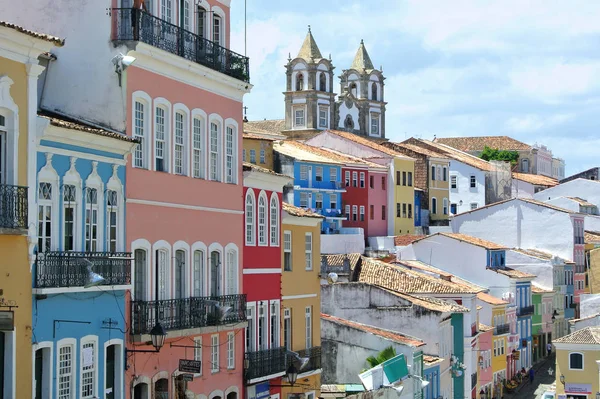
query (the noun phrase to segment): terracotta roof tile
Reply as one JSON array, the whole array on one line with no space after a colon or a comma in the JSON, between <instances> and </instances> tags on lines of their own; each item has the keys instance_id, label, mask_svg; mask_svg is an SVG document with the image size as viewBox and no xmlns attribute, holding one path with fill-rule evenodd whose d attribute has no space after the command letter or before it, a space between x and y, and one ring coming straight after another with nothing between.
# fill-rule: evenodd
<instances>
[{"instance_id":1,"label":"terracotta roof tile","mask_svg":"<svg viewBox=\"0 0 600 399\"><path fill-rule=\"evenodd\" d=\"M283 136L281 132L285 129L285 119L279 119L277 120L270 120L254 121L244 122L243 127L244 132L251 133L258 133L275 135L279 136Z\"/></svg>"},{"instance_id":2,"label":"terracotta roof tile","mask_svg":"<svg viewBox=\"0 0 600 399\"><path fill-rule=\"evenodd\" d=\"M429 310L440 312L463 313L469 312L469 309L461 305L451 302L429 296L414 294L410 294L402 293L381 287L377 287L394 295L404 299L416 305Z\"/></svg>"},{"instance_id":3,"label":"terracotta roof tile","mask_svg":"<svg viewBox=\"0 0 600 399\"><path fill-rule=\"evenodd\" d=\"M596 231L590 231L586 230L584 233L584 239L585 243L594 244L600 244L600 232Z\"/></svg>"},{"instance_id":4,"label":"terracotta roof tile","mask_svg":"<svg viewBox=\"0 0 600 399\"><path fill-rule=\"evenodd\" d=\"M321 313L321 319L329 321L339 325L345 326L357 330L380 337L381 338L401 344L415 347L419 347L425 345L424 341L418 338L414 337L390 330L384 329L377 327L356 322L327 314Z\"/></svg>"},{"instance_id":5,"label":"terracotta roof tile","mask_svg":"<svg viewBox=\"0 0 600 399\"><path fill-rule=\"evenodd\" d=\"M278 139L279 138L262 136L261 135L253 133L248 133L244 132L243 135L243 139L253 139L258 140L273 141L277 141Z\"/></svg>"},{"instance_id":6,"label":"terracotta roof tile","mask_svg":"<svg viewBox=\"0 0 600 399\"><path fill-rule=\"evenodd\" d=\"M461 162L465 164L484 171L492 171L494 168L492 164L482 159L475 156L452 147L435 141L430 141L422 139L416 139L413 143L420 142L431 147L435 147L438 152L448 158Z\"/></svg>"},{"instance_id":7,"label":"terracotta roof tile","mask_svg":"<svg viewBox=\"0 0 600 399\"><path fill-rule=\"evenodd\" d=\"M453 283L459 284L475 292L480 292L486 289L459 277L442 269L436 267L417 260L399 260L391 263L412 269L416 269L419 271L437 275L445 281L449 281Z\"/></svg>"},{"instance_id":8,"label":"terracotta roof tile","mask_svg":"<svg viewBox=\"0 0 600 399\"><path fill-rule=\"evenodd\" d=\"M531 146L507 136L480 136L478 137L460 137L440 138L436 138L435 141L453 147L462 151L483 151L486 145L492 149L526 151L531 149Z\"/></svg>"},{"instance_id":9,"label":"terracotta roof tile","mask_svg":"<svg viewBox=\"0 0 600 399\"><path fill-rule=\"evenodd\" d=\"M54 36L29 30L21 26L4 21L0 21L0 27L10 28L25 34L36 38L54 43L56 46L61 47L65 44L65 40Z\"/></svg>"},{"instance_id":10,"label":"terracotta roof tile","mask_svg":"<svg viewBox=\"0 0 600 399\"><path fill-rule=\"evenodd\" d=\"M532 257L534 257L542 260L546 260L548 261L550 260L555 256L550 253L536 249L528 249L514 248L513 251L519 253ZM574 264L574 262L567 260L561 258L561 260L568 264Z\"/></svg>"},{"instance_id":11,"label":"terracotta roof tile","mask_svg":"<svg viewBox=\"0 0 600 399\"><path fill-rule=\"evenodd\" d=\"M282 205L282 209L290 215L292 216L301 217L306 217L324 219L324 216L320 215L309 210L304 208L297 207L287 203L283 202Z\"/></svg>"},{"instance_id":12,"label":"terracotta roof tile","mask_svg":"<svg viewBox=\"0 0 600 399\"><path fill-rule=\"evenodd\" d=\"M428 366L438 363L444 360L443 359L443 358L431 355L423 355L423 362Z\"/></svg>"},{"instance_id":13,"label":"terracotta roof tile","mask_svg":"<svg viewBox=\"0 0 600 399\"><path fill-rule=\"evenodd\" d=\"M595 326L593 327L587 327L562 337L553 339L552 342L555 343L587 344L600 344L600 326Z\"/></svg>"},{"instance_id":14,"label":"terracotta roof tile","mask_svg":"<svg viewBox=\"0 0 600 399\"><path fill-rule=\"evenodd\" d=\"M586 200L579 197L565 197L572 200L578 203L582 206L595 207L596 205L587 201Z\"/></svg>"},{"instance_id":15,"label":"terracotta roof tile","mask_svg":"<svg viewBox=\"0 0 600 399\"><path fill-rule=\"evenodd\" d=\"M258 165L246 162L243 162L243 171L249 171L253 170L258 172L286 178L290 180L291 181L294 179L290 177L285 175L274 172L274 171L267 168L262 167Z\"/></svg>"},{"instance_id":16,"label":"terracotta roof tile","mask_svg":"<svg viewBox=\"0 0 600 399\"><path fill-rule=\"evenodd\" d=\"M394 236L394 245L397 246L407 246L409 245L416 240L420 239L424 237L424 235L405 234L407 235Z\"/></svg>"},{"instance_id":17,"label":"terracotta roof tile","mask_svg":"<svg viewBox=\"0 0 600 399\"><path fill-rule=\"evenodd\" d=\"M553 187L559 184L558 180L553 178L541 175L530 174L513 172L512 174L513 178L522 181L535 185L539 185L549 187Z\"/></svg>"},{"instance_id":18,"label":"terracotta roof tile","mask_svg":"<svg viewBox=\"0 0 600 399\"><path fill-rule=\"evenodd\" d=\"M369 168L376 169L387 170L387 167L376 163L347 154L332 149L326 148L322 148L312 147L318 149L318 150L333 154L335 156L339 157L340 161L341 161L349 165L355 165L368 166Z\"/></svg>"},{"instance_id":19,"label":"terracotta roof tile","mask_svg":"<svg viewBox=\"0 0 600 399\"><path fill-rule=\"evenodd\" d=\"M482 323L479 323L479 330L485 332L489 331L494 329L494 327L489 326Z\"/></svg>"},{"instance_id":20,"label":"terracotta roof tile","mask_svg":"<svg viewBox=\"0 0 600 399\"><path fill-rule=\"evenodd\" d=\"M62 128L76 130L101 136L103 136L120 140L133 143L140 143L139 139L120 133L110 131L92 126L85 123L64 117L45 110L38 113L39 116L49 120L51 125Z\"/></svg>"},{"instance_id":21,"label":"terracotta roof tile","mask_svg":"<svg viewBox=\"0 0 600 399\"><path fill-rule=\"evenodd\" d=\"M330 133L354 142L361 145L365 146L390 156L407 159L414 159L405 155L392 150L372 140L355 134L342 131L334 130L326 130Z\"/></svg>"},{"instance_id":22,"label":"terracotta roof tile","mask_svg":"<svg viewBox=\"0 0 600 399\"><path fill-rule=\"evenodd\" d=\"M477 294L477 298L482 301L492 305L504 305L508 304L508 302L484 292L481 292Z\"/></svg>"},{"instance_id":23,"label":"terracotta roof tile","mask_svg":"<svg viewBox=\"0 0 600 399\"><path fill-rule=\"evenodd\" d=\"M540 294L548 293L552 293L555 291L545 289L537 285L533 284L532 283L531 288L532 293L542 293Z\"/></svg>"},{"instance_id":24,"label":"terracotta roof tile","mask_svg":"<svg viewBox=\"0 0 600 399\"><path fill-rule=\"evenodd\" d=\"M325 151L318 148L294 141L288 140L290 141L282 141L274 144L274 150L280 153L301 161L332 164L342 165L344 163L340 157L330 152Z\"/></svg>"},{"instance_id":25,"label":"terracotta roof tile","mask_svg":"<svg viewBox=\"0 0 600 399\"><path fill-rule=\"evenodd\" d=\"M491 270L500 274L507 276L511 278L534 278L538 276L532 274L509 268L499 269L494 269L490 268L487 270Z\"/></svg>"},{"instance_id":26,"label":"terracotta roof tile","mask_svg":"<svg viewBox=\"0 0 600 399\"><path fill-rule=\"evenodd\" d=\"M403 150L408 150L412 152L430 157L437 158L447 158L444 154L439 153L420 146L408 143L396 143L388 142L383 145L396 151L402 153Z\"/></svg>"},{"instance_id":27,"label":"terracotta roof tile","mask_svg":"<svg viewBox=\"0 0 600 399\"><path fill-rule=\"evenodd\" d=\"M469 293L476 294L478 291L461 284L441 279L428 274L419 272L395 265L385 263L368 258L363 259L359 281L372 284L398 292L413 294L443 294L448 293L467 294Z\"/></svg>"},{"instance_id":28,"label":"terracotta roof tile","mask_svg":"<svg viewBox=\"0 0 600 399\"><path fill-rule=\"evenodd\" d=\"M342 266L347 258L349 262L349 266L351 271L353 271L361 259L362 255L359 253L350 253L348 254L322 255L322 258L326 259L327 265L330 266Z\"/></svg>"}]
</instances>

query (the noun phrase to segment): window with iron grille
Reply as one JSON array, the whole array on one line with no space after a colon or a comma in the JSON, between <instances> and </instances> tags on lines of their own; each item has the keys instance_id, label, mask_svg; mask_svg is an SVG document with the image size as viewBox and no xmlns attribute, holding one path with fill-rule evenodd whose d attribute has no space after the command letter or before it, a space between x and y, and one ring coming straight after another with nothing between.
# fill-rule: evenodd
<instances>
[{"instance_id":1,"label":"window with iron grille","mask_svg":"<svg viewBox=\"0 0 600 399\"><path fill-rule=\"evenodd\" d=\"M64 223L64 251L73 251L75 248L76 224L77 207L76 204L77 202L76 185L64 185L63 190Z\"/></svg>"},{"instance_id":2,"label":"window with iron grille","mask_svg":"<svg viewBox=\"0 0 600 399\"><path fill-rule=\"evenodd\" d=\"M66 345L59 348L58 382L58 399L72 399L74 386L74 374L73 369L74 365L73 358L74 354L72 345Z\"/></svg>"}]
</instances>

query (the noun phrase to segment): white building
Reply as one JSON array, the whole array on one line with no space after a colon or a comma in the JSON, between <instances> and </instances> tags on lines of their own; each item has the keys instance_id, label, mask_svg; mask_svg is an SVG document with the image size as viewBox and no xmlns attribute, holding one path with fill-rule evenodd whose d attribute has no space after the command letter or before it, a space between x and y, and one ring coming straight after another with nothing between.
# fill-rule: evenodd
<instances>
[{"instance_id":1,"label":"white building","mask_svg":"<svg viewBox=\"0 0 600 399\"><path fill-rule=\"evenodd\" d=\"M577 197L582 199L597 206L600 206L600 181L580 178L568 181L539 192L534 195L534 199L541 201L545 201L554 200L561 197Z\"/></svg>"}]
</instances>

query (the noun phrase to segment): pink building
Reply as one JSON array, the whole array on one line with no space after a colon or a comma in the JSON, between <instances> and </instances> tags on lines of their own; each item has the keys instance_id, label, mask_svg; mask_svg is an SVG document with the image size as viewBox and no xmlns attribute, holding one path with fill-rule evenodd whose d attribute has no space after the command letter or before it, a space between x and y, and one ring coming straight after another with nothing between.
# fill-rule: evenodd
<instances>
[{"instance_id":1,"label":"pink building","mask_svg":"<svg viewBox=\"0 0 600 399\"><path fill-rule=\"evenodd\" d=\"M128 163L127 234L128 249L134 254L133 289L129 296L128 327L130 334L126 359L126 399L170 398L235 399L242 395L244 383L244 355L243 330L246 324L246 297L242 294L243 196L241 154L242 98L248 90L248 59L228 50L230 21L229 1L205 0L197 2L164 0L147 2L150 9L133 11L123 2L122 9L113 9L113 41L126 44L136 62L121 73L126 101L127 134L142 139ZM164 344L158 352L149 343L161 328L167 333Z\"/></svg>"},{"instance_id":2,"label":"pink building","mask_svg":"<svg viewBox=\"0 0 600 399\"><path fill-rule=\"evenodd\" d=\"M385 168L378 166L371 166L369 169L369 182L368 201L369 207L368 230L370 237L387 236L388 221L382 215L379 210L383 210L387 205L387 201L388 191L385 183L387 178L388 170Z\"/></svg>"},{"instance_id":3,"label":"pink building","mask_svg":"<svg viewBox=\"0 0 600 399\"><path fill-rule=\"evenodd\" d=\"M478 382L477 387L479 395L476 397L489 397L493 391L493 375L492 360L493 332L494 328L480 323L479 328L480 333L478 337L479 348L478 351Z\"/></svg>"}]
</instances>

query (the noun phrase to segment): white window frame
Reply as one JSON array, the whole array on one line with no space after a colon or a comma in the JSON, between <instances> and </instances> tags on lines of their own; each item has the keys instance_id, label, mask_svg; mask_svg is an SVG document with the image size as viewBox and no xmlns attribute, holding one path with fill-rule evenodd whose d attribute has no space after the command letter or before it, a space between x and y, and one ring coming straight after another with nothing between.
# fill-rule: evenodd
<instances>
[{"instance_id":1,"label":"white window frame","mask_svg":"<svg viewBox=\"0 0 600 399\"><path fill-rule=\"evenodd\" d=\"M370 114L371 118L370 131L370 135L375 136L379 136L380 134L380 114L371 112L373 113Z\"/></svg>"},{"instance_id":2,"label":"white window frame","mask_svg":"<svg viewBox=\"0 0 600 399\"><path fill-rule=\"evenodd\" d=\"M167 172L171 171L170 164L171 155L170 157L171 128L171 113L172 107L170 102L163 98L156 98L153 105L154 111L154 116L153 120L154 124L154 170L158 172L157 163L159 142L162 146L163 172ZM162 138L159 137L158 108L164 113L164 124L162 134Z\"/></svg>"},{"instance_id":3,"label":"white window frame","mask_svg":"<svg viewBox=\"0 0 600 399\"><path fill-rule=\"evenodd\" d=\"M280 329L280 304L279 300L270 300L269 325L269 344L271 348L277 348L281 346Z\"/></svg>"},{"instance_id":4,"label":"white window frame","mask_svg":"<svg viewBox=\"0 0 600 399\"><path fill-rule=\"evenodd\" d=\"M173 12L174 14L173 4L172 0L161 0L161 18L166 21L170 23L174 23L174 17Z\"/></svg>"},{"instance_id":5,"label":"white window frame","mask_svg":"<svg viewBox=\"0 0 600 399\"><path fill-rule=\"evenodd\" d=\"M315 194L315 208L318 209L322 209L324 208L323 199L323 194L319 192L318 192L316 193Z\"/></svg>"},{"instance_id":6,"label":"white window frame","mask_svg":"<svg viewBox=\"0 0 600 399\"><path fill-rule=\"evenodd\" d=\"M350 186L350 181L351 183L350 176L350 171L345 171L345 186L348 187Z\"/></svg>"},{"instance_id":7,"label":"white window frame","mask_svg":"<svg viewBox=\"0 0 600 399\"><path fill-rule=\"evenodd\" d=\"M347 220L349 221L351 216L350 214L351 210L351 206L349 205L345 205L345 215L347 216Z\"/></svg>"},{"instance_id":8,"label":"white window frame","mask_svg":"<svg viewBox=\"0 0 600 399\"><path fill-rule=\"evenodd\" d=\"M267 232L268 220L268 201L265 192L261 191L258 198L257 204L257 213L258 235L258 246L267 246L268 244Z\"/></svg>"},{"instance_id":9,"label":"white window frame","mask_svg":"<svg viewBox=\"0 0 600 399\"><path fill-rule=\"evenodd\" d=\"M206 268L207 252L205 246L200 247L196 244L192 249L192 274L191 295L194 297L203 297L205 293L206 275L207 275Z\"/></svg>"},{"instance_id":10,"label":"white window frame","mask_svg":"<svg viewBox=\"0 0 600 399\"><path fill-rule=\"evenodd\" d=\"M360 188L364 188L366 187L365 182L365 172L360 172L360 181L359 186Z\"/></svg>"},{"instance_id":11,"label":"white window frame","mask_svg":"<svg viewBox=\"0 0 600 399\"><path fill-rule=\"evenodd\" d=\"M219 371L219 334L214 334L212 335L211 336L211 372L212 374L220 372Z\"/></svg>"},{"instance_id":12,"label":"white window frame","mask_svg":"<svg viewBox=\"0 0 600 399\"><path fill-rule=\"evenodd\" d=\"M300 198L299 203L301 208L309 208L311 204L308 203L308 193L306 192L300 192L299 194Z\"/></svg>"},{"instance_id":13,"label":"white window frame","mask_svg":"<svg viewBox=\"0 0 600 399\"><path fill-rule=\"evenodd\" d=\"M142 91L137 91L132 94L132 104L131 131L132 137L141 139L141 143L137 144L133 152L131 163L132 166L136 168L147 169L152 168L150 164L152 157L150 157L151 140L150 139L150 128L152 125L152 118L153 112L151 109L153 102L150 96L146 93ZM140 103L143 107L142 111L141 118L138 118L136 103ZM140 122L139 129L137 124L138 120Z\"/></svg>"},{"instance_id":14,"label":"white window frame","mask_svg":"<svg viewBox=\"0 0 600 399\"><path fill-rule=\"evenodd\" d=\"M358 187L358 173L356 172L352 172L352 187Z\"/></svg>"},{"instance_id":15,"label":"white window frame","mask_svg":"<svg viewBox=\"0 0 600 399\"><path fill-rule=\"evenodd\" d=\"M334 167L330 167L330 182L337 182L337 168Z\"/></svg>"},{"instance_id":16,"label":"white window frame","mask_svg":"<svg viewBox=\"0 0 600 399\"><path fill-rule=\"evenodd\" d=\"M364 220L365 222L365 207L361 205L359 208L359 221L363 222Z\"/></svg>"},{"instance_id":17,"label":"white window frame","mask_svg":"<svg viewBox=\"0 0 600 399\"><path fill-rule=\"evenodd\" d=\"M228 337L227 348L227 367L230 371L231 370L235 369L235 333L233 332L228 332L227 337Z\"/></svg>"},{"instance_id":18,"label":"white window frame","mask_svg":"<svg viewBox=\"0 0 600 399\"><path fill-rule=\"evenodd\" d=\"M327 128L328 126L328 108L320 105L319 110L319 128Z\"/></svg>"},{"instance_id":19,"label":"white window frame","mask_svg":"<svg viewBox=\"0 0 600 399\"><path fill-rule=\"evenodd\" d=\"M196 361L200 361L201 363L200 371L199 373L195 373L195 376L200 376L202 375L203 367L203 354L202 349L203 351L202 342L202 335L198 336L194 336L194 360Z\"/></svg>"},{"instance_id":20,"label":"white window frame","mask_svg":"<svg viewBox=\"0 0 600 399\"><path fill-rule=\"evenodd\" d=\"M257 343L256 324L256 305L253 301L253 303L247 303L246 312L246 317L248 324L246 328L245 336L246 342L246 352L252 352L256 351Z\"/></svg>"},{"instance_id":21,"label":"white window frame","mask_svg":"<svg viewBox=\"0 0 600 399\"><path fill-rule=\"evenodd\" d=\"M312 306L307 306L305 309L305 348L308 349L312 347L312 334L313 330L312 321Z\"/></svg>"},{"instance_id":22,"label":"white window frame","mask_svg":"<svg viewBox=\"0 0 600 399\"><path fill-rule=\"evenodd\" d=\"M56 231L55 222L56 224L55 209L56 196L61 194L56 192L58 186L48 181L39 181L37 186L38 188L38 253L54 250L56 238L55 233ZM41 184L47 184L50 188L50 199L41 199ZM47 248L45 243L49 238L49 243ZM49 236L44 233L49 230L50 234ZM42 214L42 218L40 219L40 213ZM47 224L49 224L49 229L47 225Z\"/></svg>"},{"instance_id":23,"label":"white window frame","mask_svg":"<svg viewBox=\"0 0 600 399\"><path fill-rule=\"evenodd\" d=\"M568 358L569 366L569 370L576 371L584 371L585 369L585 354L582 352L576 351L572 351L574 352L569 352L569 360ZM575 355L574 354L580 355L581 357L582 363L581 361L582 367L580 368L573 368L571 365L571 355Z\"/></svg>"},{"instance_id":24,"label":"white window frame","mask_svg":"<svg viewBox=\"0 0 600 399\"><path fill-rule=\"evenodd\" d=\"M304 128L306 124L306 119L305 117L306 111L303 105L302 107L293 107L293 114L294 120L293 118L294 125L293 123L294 128Z\"/></svg>"},{"instance_id":25,"label":"white window frame","mask_svg":"<svg viewBox=\"0 0 600 399\"><path fill-rule=\"evenodd\" d=\"M98 394L98 337L90 335L85 337L81 338L80 343L79 353L80 361L78 362L79 366L79 383L80 395L81 399L90 399L96 397ZM93 344L93 366L89 369L84 369L83 362L84 346L89 344ZM92 392L90 395L84 396L83 392L84 374L90 371L91 369L92 385Z\"/></svg>"},{"instance_id":26,"label":"white window frame","mask_svg":"<svg viewBox=\"0 0 600 399\"><path fill-rule=\"evenodd\" d=\"M183 104L174 104L173 137L173 164L172 169L174 174L185 176L187 176L188 164L188 148L187 144L189 141L189 111ZM181 124L179 124L178 118L181 117Z\"/></svg>"},{"instance_id":27,"label":"white window frame","mask_svg":"<svg viewBox=\"0 0 600 399\"><path fill-rule=\"evenodd\" d=\"M222 181L222 143L221 136L223 121L212 114L209 118L209 175L209 180L218 182Z\"/></svg>"},{"instance_id":28,"label":"white window frame","mask_svg":"<svg viewBox=\"0 0 600 399\"><path fill-rule=\"evenodd\" d=\"M305 232L305 240L304 244L305 250L305 270L309 271L314 269L313 268L313 261L312 257L313 251L313 237L311 232L307 232L306 234Z\"/></svg>"},{"instance_id":29,"label":"white window frame","mask_svg":"<svg viewBox=\"0 0 600 399\"><path fill-rule=\"evenodd\" d=\"M226 178L225 182L231 184L237 184L237 128L231 124L227 124L226 127L225 154L225 172Z\"/></svg>"},{"instance_id":30,"label":"white window frame","mask_svg":"<svg viewBox=\"0 0 600 399\"><path fill-rule=\"evenodd\" d=\"M200 110L196 109L192 111L192 135L191 139L192 145L192 163L191 161L192 169L192 177L196 178L207 179L206 170L206 114Z\"/></svg>"},{"instance_id":31,"label":"white window frame","mask_svg":"<svg viewBox=\"0 0 600 399\"><path fill-rule=\"evenodd\" d=\"M292 251L292 231L288 230L284 230L284 246L283 250L284 254L283 265L283 270L286 271L292 271L293 266ZM286 254L289 254L289 268L286 268L286 264L285 260L286 258Z\"/></svg>"},{"instance_id":32,"label":"white window frame","mask_svg":"<svg viewBox=\"0 0 600 399\"><path fill-rule=\"evenodd\" d=\"M470 210L474 210L478 208L478 203L470 203Z\"/></svg>"},{"instance_id":33,"label":"white window frame","mask_svg":"<svg viewBox=\"0 0 600 399\"><path fill-rule=\"evenodd\" d=\"M358 221L358 207L357 205L353 205L352 208L352 221Z\"/></svg>"},{"instance_id":34,"label":"white window frame","mask_svg":"<svg viewBox=\"0 0 600 399\"><path fill-rule=\"evenodd\" d=\"M239 259L237 247L233 244L228 244L225 249L225 293L228 295L235 295L239 294Z\"/></svg>"},{"instance_id":35,"label":"white window frame","mask_svg":"<svg viewBox=\"0 0 600 399\"><path fill-rule=\"evenodd\" d=\"M113 188L109 187L106 192L106 223L105 221L106 229L106 245L105 249L107 252L118 252L120 248L120 244L119 240L120 236L120 218L121 212L120 213L121 192ZM114 212L115 215L114 222L115 231L114 238L111 232L112 223L111 216ZM114 193L115 202L111 206L109 203L112 197L113 193ZM111 248L111 241L114 241L114 251Z\"/></svg>"},{"instance_id":36,"label":"white window frame","mask_svg":"<svg viewBox=\"0 0 600 399\"><path fill-rule=\"evenodd\" d=\"M450 189L454 190L458 190L458 176L456 175L450 175Z\"/></svg>"},{"instance_id":37,"label":"white window frame","mask_svg":"<svg viewBox=\"0 0 600 399\"><path fill-rule=\"evenodd\" d=\"M315 181L323 182L323 167L321 166L316 166L315 169Z\"/></svg>"},{"instance_id":38,"label":"white window frame","mask_svg":"<svg viewBox=\"0 0 600 399\"><path fill-rule=\"evenodd\" d=\"M247 246L252 246L256 245L256 200L254 192L252 189L248 189L246 194L245 205L245 242Z\"/></svg>"},{"instance_id":39,"label":"white window frame","mask_svg":"<svg viewBox=\"0 0 600 399\"><path fill-rule=\"evenodd\" d=\"M308 166L306 165L300 165L300 180L308 180Z\"/></svg>"},{"instance_id":40,"label":"white window frame","mask_svg":"<svg viewBox=\"0 0 600 399\"><path fill-rule=\"evenodd\" d=\"M257 350L264 350L268 349L269 345L269 338L268 336L269 332L268 323L268 319L267 315L268 311L267 304L261 300L257 307L257 321L256 325L257 331Z\"/></svg>"},{"instance_id":41,"label":"white window frame","mask_svg":"<svg viewBox=\"0 0 600 399\"><path fill-rule=\"evenodd\" d=\"M291 308L284 308L284 319L283 328L284 340L283 344L287 350L292 350L292 341L293 333L292 329ZM287 340L287 346L285 344Z\"/></svg>"},{"instance_id":42,"label":"white window frame","mask_svg":"<svg viewBox=\"0 0 600 399\"><path fill-rule=\"evenodd\" d=\"M337 199L337 194L333 193L330 193L329 196L329 208L333 209L337 209L338 202Z\"/></svg>"},{"instance_id":43,"label":"white window frame","mask_svg":"<svg viewBox=\"0 0 600 399\"><path fill-rule=\"evenodd\" d=\"M76 339L70 338L64 338L66 339L59 340L56 345L57 349L56 358L56 398L63 399L76 399L75 392L77 388L77 374L75 370L77 362L77 343ZM60 389L60 380L62 375L60 366L61 358L61 349L64 347L71 347L71 355L70 374L70 381L69 396L63 396L59 395Z\"/></svg>"},{"instance_id":44,"label":"white window frame","mask_svg":"<svg viewBox=\"0 0 600 399\"><path fill-rule=\"evenodd\" d=\"M100 234L102 223L100 204L102 204L101 197L102 189L94 186L89 186L85 188L85 238L84 250L87 252L96 252L101 250L101 234ZM94 213L96 217L95 224L93 221L93 217ZM95 227L96 235L93 239L93 233ZM94 198L94 192L95 194L95 203L91 202ZM88 212L89 211L90 216L88 219Z\"/></svg>"},{"instance_id":45,"label":"white window frame","mask_svg":"<svg viewBox=\"0 0 600 399\"><path fill-rule=\"evenodd\" d=\"M224 37L224 28L223 30L224 18L220 15L219 15L215 13L213 15L213 25L212 23L213 30L212 41L217 44L222 46Z\"/></svg>"},{"instance_id":46,"label":"white window frame","mask_svg":"<svg viewBox=\"0 0 600 399\"><path fill-rule=\"evenodd\" d=\"M280 216L279 205L279 201L277 193L273 192L271 195L269 210L270 209L269 221L270 231L270 245L275 247L279 246L279 238L280 234L279 223Z\"/></svg>"}]
</instances>

